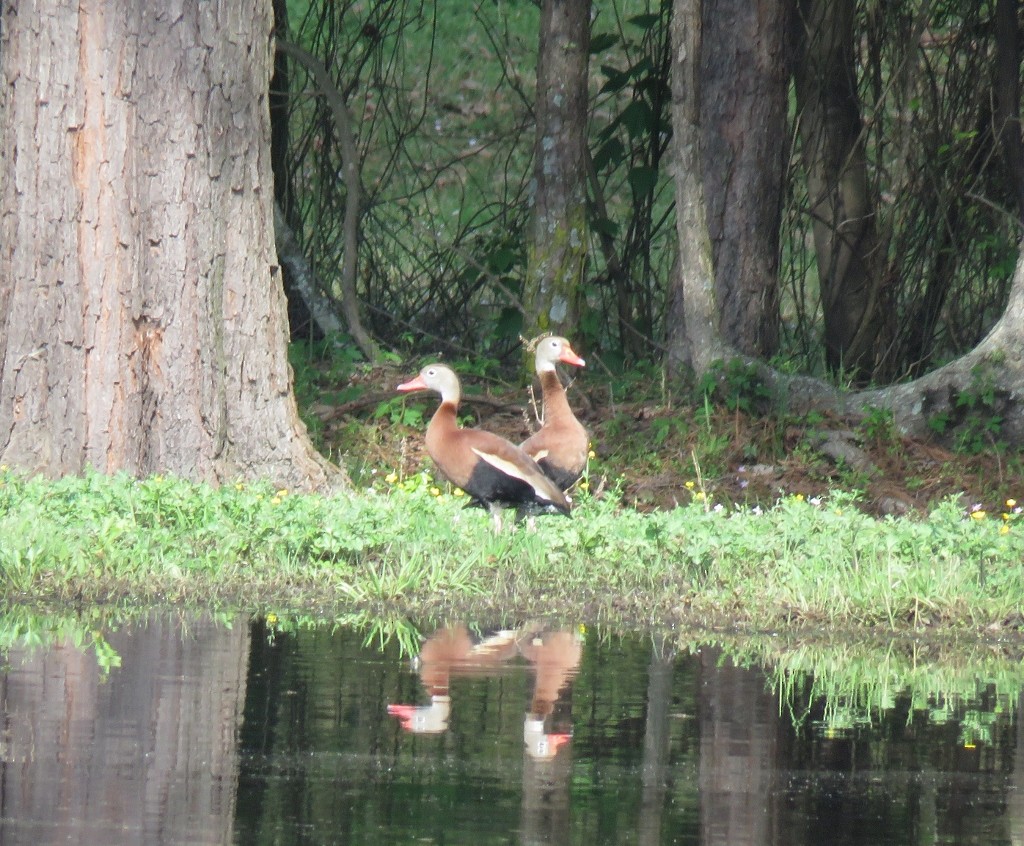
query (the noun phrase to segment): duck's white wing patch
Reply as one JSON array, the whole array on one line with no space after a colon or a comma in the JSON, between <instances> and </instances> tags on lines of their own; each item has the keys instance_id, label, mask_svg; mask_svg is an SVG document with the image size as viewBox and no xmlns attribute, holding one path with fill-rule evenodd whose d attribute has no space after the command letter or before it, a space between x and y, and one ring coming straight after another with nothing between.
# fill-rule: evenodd
<instances>
[{"instance_id":1,"label":"duck's white wing patch","mask_svg":"<svg viewBox=\"0 0 1024 846\"><path fill-rule=\"evenodd\" d=\"M550 451L546 449L540 449L533 453L529 453L532 459L537 462L547 457Z\"/></svg>"},{"instance_id":2,"label":"duck's white wing patch","mask_svg":"<svg viewBox=\"0 0 1024 846\"><path fill-rule=\"evenodd\" d=\"M471 447L473 453L490 465L508 476L518 479L529 484L532 484L527 474L519 467L514 463L491 453L480 450L475 447Z\"/></svg>"},{"instance_id":3,"label":"duck's white wing patch","mask_svg":"<svg viewBox=\"0 0 1024 846\"><path fill-rule=\"evenodd\" d=\"M473 453L477 455L479 458L506 475L520 480L532 487L538 496L548 501L552 501L550 494L537 484L537 480L517 465L496 455L471 447Z\"/></svg>"}]
</instances>

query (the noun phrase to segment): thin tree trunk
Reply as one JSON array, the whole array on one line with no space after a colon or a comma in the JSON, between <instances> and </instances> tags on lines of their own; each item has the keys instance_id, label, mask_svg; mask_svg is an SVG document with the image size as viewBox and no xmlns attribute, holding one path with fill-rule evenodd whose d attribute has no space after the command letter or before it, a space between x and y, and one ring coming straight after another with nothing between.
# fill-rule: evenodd
<instances>
[{"instance_id":1,"label":"thin tree trunk","mask_svg":"<svg viewBox=\"0 0 1024 846\"><path fill-rule=\"evenodd\" d=\"M586 194L586 138L588 98L587 75L590 34L590 0L544 0L542 6L537 76L536 129L534 172L535 189L532 230L527 263L524 330L529 336L542 331L575 334L587 255Z\"/></svg>"},{"instance_id":2,"label":"thin tree trunk","mask_svg":"<svg viewBox=\"0 0 1024 846\"><path fill-rule=\"evenodd\" d=\"M1013 177L1013 188L1017 203L1018 218L1024 221L1024 141L1021 134L1020 107L1020 85L1021 39L1018 18L1019 0L997 0L995 12L996 68L996 127L1008 168Z\"/></svg>"},{"instance_id":3,"label":"thin tree trunk","mask_svg":"<svg viewBox=\"0 0 1024 846\"><path fill-rule=\"evenodd\" d=\"M322 335L338 334L345 330L342 322L334 310L330 301L320 293L322 288L286 219L284 212L275 201L274 210L275 240L278 259L291 280L291 297L300 301L306 314Z\"/></svg>"},{"instance_id":4,"label":"thin tree trunk","mask_svg":"<svg viewBox=\"0 0 1024 846\"><path fill-rule=\"evenodd\" d=\"M825 330L826 363L832 370L863 379L879 372L888 342L881 269L884 257L879 255L873 205L868 182L867 165L854 69L854 22L855 0L804 0L800 3L801 25L795 73L804 166L806 170Z\"/></svg>"},{"instance_id":5,"label":"thin tree trunk","mask_svg":"<svg viewBox=\"0 0 1024 846\"><path fill-rule=\"evenodd\" d=\"M788 152L787 120L789 65L786 49L791 0L722 0L704 7L701 64L700 119L703 132L703 162L708 225L713 252L720 326L724 338L745 354L770 357L777 352L779 336L779 242L786 159Z\"/></svg>"},{"instance_id":6,"label":"thin tree trunk","mask_svg":"<svg viewBox=\"0 0 1024 846\"><path fill-rule=\"evenodd\" d=\"M671 25L674 49L672 72L672 89L673 160L676 190L676 216L679 245L679 259L671 279L668 300L667 359L669 374L679 376L688 368L699 374L706 372L713 361L734 353L723 340L718 328L719 324L711 246L708 230L703 172L702 139L700 119L700 57L702 37L702 0L675 0Z\"/></svg>"},{"instance_id":7,"label":"thin tree trunk","mask_svg":"<svg viewBox=\"0 0 1024 846\"><path fill-rule=\"evenodd\" d=\"M667 638L662 637L654 642L648 669L641 778L641 811L637 834L637 846L656 846L662 842L662 826L668 789L669 758L672 734L671 719L673 686L674 652L667 644Z\"/></svg>"},{"instance_id":8,"label":"thin tree trunk","mask_svg":"<svg viewBox=\"0 0 1024 846\"><path fill-rule=\"evenodd\" d=\"M171 473L212 481L265 475L288 487L320 487L340 475L312 449L298 416L287 363L285 302L273 245L268 96L272 52L270 0L212 0L198 4L54 0L51 4L6 4L3 11L0 153L5 175L0 196L0 446L0 462L56 477L92 466L104 472Z\"/></svg>"},{"instance_id":9,"label":"thin tree trunk","mask_svg":"<svg viewBox=\"0 0 1024 846\"><path fill-rule=\"evenodd\" d=\"M299 46L282 41L278 43L278 49L304 66L316 82L320 95L326 99L334 120L342 156L346 195L344 221L344 252L341 276L341 307L351 336L367 360L372 363L379 357L378 347L364 327L359 314L356 281L358 262L360 189L358 152L351 118L343 93L335 86L327 69L320 60Z\"/></svg>"},{"instance_id":10,"label":"thin tree trunk","mask_svg":"<svg viewBox=\"0 0 1024 846\"><path fill-rule=\"evenodd\" d=\"M293 270L298 263L307 264L292 234L298 221L290 173L290 75L289 60L281 51L276 51L270 83L269 101L271 136L270 158L274 182L275 210L275 235L279 261L282 266L282 280L287 303L290 340L321 340L326 330L310 311L308 289L297 287ZM287 0L272 0L274 19L274 35L276 40L288 40ZM315 274L305 273L307 279L313 279Z\"/></svg>"}]
</instances>

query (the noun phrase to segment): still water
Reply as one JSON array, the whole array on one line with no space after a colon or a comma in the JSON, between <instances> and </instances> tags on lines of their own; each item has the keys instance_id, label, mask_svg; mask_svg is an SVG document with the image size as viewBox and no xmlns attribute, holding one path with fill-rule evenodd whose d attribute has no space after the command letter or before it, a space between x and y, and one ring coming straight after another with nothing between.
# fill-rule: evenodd
<instances>
[{"instance_id":1,"label":"still water","mask_svg":"<svg viewBox=\"0 0 1024 846\"><path fill-rule=\"evenodd\" d=\"M422 639L402 625L350 627L163 615L101 631L23 621L0 670L0 844L163 844L1012 844L1024 842L1024 743L1017 718L1022 664L1018 647L977 644L951 651L914 642L862 646L840 642L776 648L771 637L756 643L692 640L527 623L505 630L454 624L422 627Z\"/></svg>"}]
</instances>

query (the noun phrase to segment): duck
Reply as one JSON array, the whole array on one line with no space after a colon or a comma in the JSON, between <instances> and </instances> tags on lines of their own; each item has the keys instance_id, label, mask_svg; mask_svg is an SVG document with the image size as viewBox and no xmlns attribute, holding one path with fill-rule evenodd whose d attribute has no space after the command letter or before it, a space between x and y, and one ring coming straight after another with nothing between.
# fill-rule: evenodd
<instances>
[{"instance_id":1,"label":"duck","mask_svg":"<svg viewBox=\"0 0 1024 846\"><path fill-rule=\"evenodd\" d=\"M501 527L501 507L510 506L528 512L555 512L565 515L570 514L570 504L563 491L550 479L533 459L517 446L499 435L479 429L458 427L457 412L461 396L461 385L455 372L447 366L435 363L424 366L416 377L397 386L398 392L429 390L440 394L441 402L427 427L425 439L427 452L443 476L470 496L473 502L489 509L497 532Z\"/></svg>"},{"instance_id":2,"label":"duck","mask_svg":"<svg viewBox=\"0 0 1024 846\"><path fill-rule=\"evenodd\" d=\"M589 450L588 433L573 413L556 370L556 361L579 367L585 366L585 361L575 353L567 339L559 336L547 336L538 343L535 355L535 369L541 383L543 403L543 424L539 430L520 444L520 448L535 460L549 478L564 491L572 487L580 478L586 466Z\"/></svg>"}]
</instances>

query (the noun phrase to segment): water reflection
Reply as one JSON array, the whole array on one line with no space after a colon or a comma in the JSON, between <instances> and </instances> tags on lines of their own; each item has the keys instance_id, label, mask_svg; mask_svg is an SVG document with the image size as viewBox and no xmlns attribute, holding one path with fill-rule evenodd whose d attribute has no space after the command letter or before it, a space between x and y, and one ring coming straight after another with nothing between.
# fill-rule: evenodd
<instances>
[{"instance_id":1,"label":"water reflection","mask_svg":"<svg viewBox=\"0 0 1024 846\"><path fill-rule=\"evenodd\" d=\"M700 730L699 780L701 787L701 827L703 844L739 846L774 843L780 815L779 802L782 796L777 779L785 770L785 752L794 734L781 724L778 699L766 688L763 677L723 659L720 648L701 649Z\"/></svg>"},{"instance_id":2,"label":"water reflection","mask_svg":"<svg viewBox=\"0 0 1024 846\"><path fill-rule=\"evenodd\" d=\"M249 642L247 626L228 628L204 616L188 620L155 616L139 629L129 628L108 634L109 643L121 656L121 666L102 678L93 653L63 640L46 649L17 647L8 650L1 685L3 726L0 772L0 844L17 844L220 843L231 842L238 774L236 736L241 716Z\"/></svg>"},{"instance_id":3,"label":"water reflection","mask_svg":"<svg viewBox=\"0 0 1024 846\"><path fill-rule=\"evenodd\" d=\"M552 758L571 740L571 681L579 666L582 654L582 639L577 631L548 630L541 624L533 623L514 630L501 630L475 641L464 624L442 627L427 638L414 662L430 702L424 705L388 704L387 712L398 718L403 729L415 733L434 733L446 731L451 710L450 680L454 676L486 676L500 672L507 663L518 658L525 659L533 673L533 691L523 724L524 749L532 758L544 760ZM555 718L556 705L561 706Z\"/></svg>"},{"instance_id":4,"label":"water reflection","mask_svg":"<svg viewBox=\"0 0 1024 846\"><path fill-rule=\"evenodd\" d=\"M1024 739L1018 715L1024 665L1017 647L938 655L926 644L894 644L872 652L841 643L803 651L778 649L773 640L712 646L641 635L581 637L581 629L534 623L489 632L456 622L428 634L413 661L395 642L368 641L368 632L341 627L237 621L231 627L207 617L154 616L106 635L122 662L104 676L86 630L32 649L9 637L0 688L0 843L217 843L676 844L1003 844L1024 842Z\"/></svg>"},{"instance_id":5,"label":"water reflection","mask_svg":"<svg viewBox=\"0 0 1024 846\"><path fill-rule=\"evenodd\" d=\"M464 624L442 627L427 638L415 662L429 705L389 704L387 713L398 718L403 729L412 733L437 733L446 731L453 704L450 684L453 677L486 677L502 673L512 661L523 661L532 677L532 690L523 720L524 759L521 772L520 843L569 843L569 785L571 769L569 746L572 737L571 688L582 658L582 640L579 630L551 630L539 623L529 623L513 630L501 630L475 640Z\"/></svg>"}]
</instances>

